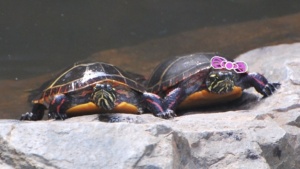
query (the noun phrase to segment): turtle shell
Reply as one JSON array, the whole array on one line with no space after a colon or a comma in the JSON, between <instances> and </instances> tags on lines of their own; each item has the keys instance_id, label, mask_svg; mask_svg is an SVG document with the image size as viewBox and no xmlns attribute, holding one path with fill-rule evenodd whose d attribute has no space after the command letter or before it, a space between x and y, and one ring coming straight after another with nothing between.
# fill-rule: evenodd
<instances>
[{"instance_id":1,"label":"turtle shell","mask_svg":"<svg viewBox=\"0 0 300 169\"><path fill-rule=\"evenodd\" d=\"M210 53L195 53L197 54L193 54L184 56L175 57L169 60L167 60L158 65L154 71L154 72L148 82L147 86L149 91L155 93L159 93L160 91L164 91L168 89L170 87L175 85L192 76L193 75L198 73L202 71L204 73L203 77L203 81L204 79L208 73L210 68L210 62L211 58L216 54Z\"/></svg>"},{"instance_id":2,"label":"turtle shell","mask_svg":"<svg viewBox=\"0 0 300 169\"><path fill-rule=\"evenodd\" d=\"M93 86L97 83L108 81L116 85L123 85L128 87L139 92L143 92L145 90L143 86L137 83L136 79L141 79L134 74L124 71L113 65L101 62L94 62L92 63L77 64L67 70L61 74L51 83L49 87L44 90L43 97L60 93L67 93L86 89L89 87Z\"/></svg>"}]
</instances>

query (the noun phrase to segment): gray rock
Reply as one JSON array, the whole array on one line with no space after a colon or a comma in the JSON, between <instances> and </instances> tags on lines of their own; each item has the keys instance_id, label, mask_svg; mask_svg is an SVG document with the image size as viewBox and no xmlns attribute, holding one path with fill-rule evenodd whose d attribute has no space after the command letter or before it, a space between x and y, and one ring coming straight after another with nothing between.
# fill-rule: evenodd
<instances>
[{"instance_id":1,"label":"gray rock","mask_svg":"<svg viewBox=\"0 0 300 169\"><path fill-rule=\"evenodd\" d=\"M149 114L139 115L122 115L123 122L113 123L99 122L97 115L86 116L73 118L63 121L56 121L52 120L46 121L28 122L13 120L0 120L0 168L82 168L108 168L121 169L125 168L164 169L178 168L205 169L270 169L295 169L300 168L300 85L300 43L297 44L283 45L261 48L245 53L236 59L248 62L251 71L261 72L271 81L275 82L280 81L283 86L271 97L264 99L253 90L246 90L247 94L240 101L240 108L235 108L234 105L222 106L191 113L168 120L158 119Z\"/></svg>"}]
</instances>

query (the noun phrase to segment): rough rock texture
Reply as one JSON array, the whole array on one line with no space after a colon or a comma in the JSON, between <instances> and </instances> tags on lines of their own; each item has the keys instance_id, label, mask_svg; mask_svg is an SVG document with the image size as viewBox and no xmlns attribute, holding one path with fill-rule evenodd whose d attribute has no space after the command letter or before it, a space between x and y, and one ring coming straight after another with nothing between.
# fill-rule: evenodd
<instances>
[{"instance_id":1,"label":"rough rock texture","mask_svg":"<svg viewBox=\"0 0 300 169\"><path fill-rule=\"evenodd\" d=\"M296 169L300 168L300 48L300 43L289 45L283 45L260 48L241 55L237 60L246 61L250 67L250 71L262 72L271 81L275 82L280 81L283 85L273 96L266 99L260 99L259 95L253 90L245 91L253 94L244 95L239 101L239 105L223 105L190 112L185 115L169 120L158 119L149 114L141 115L121 115L126 119L131 118L130 122L111 123L99 122L96 115L72 118L64 121L56 121L22 122L14 120L0 120L0 168L112 168L116 169L121 168L169 169L173 168L210 169L269 169Z\"/></svg>"}]
</instances>

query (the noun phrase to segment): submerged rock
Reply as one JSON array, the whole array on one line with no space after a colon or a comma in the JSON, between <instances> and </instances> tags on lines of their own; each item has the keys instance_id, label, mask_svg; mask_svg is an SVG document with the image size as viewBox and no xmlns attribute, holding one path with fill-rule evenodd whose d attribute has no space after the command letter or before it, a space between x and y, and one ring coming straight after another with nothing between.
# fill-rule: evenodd
<instances>
[{"instance_id":1,"label":"submerged rock","mask_svg":"<svg viewBox=\"0 0 300 169\"><path fill-rule=\"evenodd\" d=\"M246 90L247 94L239 101L238 109L234 104L194 111L170 120L156 118L149 114L139 115L121 115L125 122L113 123L99 122L97 115L86 116L71 118L64 121L56 121L52 120L33 122L28 122L13 120L0 120L0 168L124 168L171 168L212 169L216 168L245 169L249 168L266 169L270 168L279 169L284 168L295 169L300 168L300 69L300 43L288 45L281 45L257 49L241 55L236 59L247 62L251 72L260 72L273 82L281 82L283 86L271 97L264 99L253 90ZM126 123L126 119L132 119Z\"/></svg>"}]
</instances>

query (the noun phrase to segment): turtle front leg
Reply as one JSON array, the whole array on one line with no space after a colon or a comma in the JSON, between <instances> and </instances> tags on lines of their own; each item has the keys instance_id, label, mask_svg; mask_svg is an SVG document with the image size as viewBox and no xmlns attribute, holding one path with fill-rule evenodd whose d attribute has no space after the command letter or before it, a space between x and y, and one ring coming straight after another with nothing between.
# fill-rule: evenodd
<instances>
[{"instance_id":1,"label":"turtle front leg","mask_svg":"<svg viewBox=\"0 0 300 169\"><path fill-rule=\"evenodd\" d=\"M70 107L70 99L64 94L58 94L56 95L55 95L49 106L49 109L48 118L50 118L58 120L65 120L67 117L66 112Z\"/></svg>"},{"instance_id":2,"label":"turtle front leg","mask_svg":"<svg viewBox=\"0 0 300 169\"><path fill-rule=\"evenodd\" d=\"M161 118L168 119L176 116L176 115L173 110L169 109L166 103L162 98L157 95L152 93L144 92L143 95L144 98L146 103L146 107L156 116Z\"/></svg>"},{"instance_id":3,"label":"turtle front leg","mask_svg":"<svg viewBox=\"0 0 300 169\"><path fill-rule=\"evenodd\" d=\"M20 120L28 120L32 121L41 120L43 118L44 114L44 112L46 108L43 104L37 104L39 103L35 104L34 104L31 112L28 112L24 114L22 114Z\"/></svg>"},{"instance_id":4,"label":"turtle front leg","mask_svg":"<svg viewBox=\"0 0 300 169\"><path fill-rule=\"evenodd\" d=\"M94 102L99 108L103 108L105 110L112 110L115 106L116 96L116 92L114 88L112 88L112 86L108 84L96 84L96 85L93 90L91 97L92 102Z\"/></svg>"},{"instance_id":5,"label":"turtle front leg","mask_svg":"<svg viewBox=\"0 0 300 169\"><path fill-rule=\"evenodd\" d=\"M244 89L251 87L254 87L256 91L263 95L263 98L267 97L271 95L279 88L281 84L279 83L269 83L267 79L262 75L258 73L250 73L248 74L242 75L241 79L240 80L237 85L242 87Z\"/></svg>"}]
</instances>

